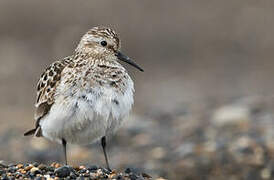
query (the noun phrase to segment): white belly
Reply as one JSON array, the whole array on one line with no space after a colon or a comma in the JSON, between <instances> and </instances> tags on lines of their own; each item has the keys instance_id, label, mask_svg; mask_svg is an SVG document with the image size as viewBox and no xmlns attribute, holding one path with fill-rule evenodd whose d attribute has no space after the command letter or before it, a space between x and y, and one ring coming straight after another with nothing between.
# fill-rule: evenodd
<instances>
[{"instance_id":1,"label":"white belly","mask_svg":"<svg viewBox=\"0 0 274 180\"><path fill-rule=\"evenodd\" d=\"M51 140L61 143L61 139L65 139L68 143L77 144L89 144L106 135L109 135L116 131L120 126L124 117L128 115L133 103L133 83L132 86L127 89L124 94L118 94L111 87L106 87L98 89L92 89L92 91L78 91L74 94L70 96L59 95L51 108L50 112L40 121L43 136Z\"/></svg>"}]
</instances>

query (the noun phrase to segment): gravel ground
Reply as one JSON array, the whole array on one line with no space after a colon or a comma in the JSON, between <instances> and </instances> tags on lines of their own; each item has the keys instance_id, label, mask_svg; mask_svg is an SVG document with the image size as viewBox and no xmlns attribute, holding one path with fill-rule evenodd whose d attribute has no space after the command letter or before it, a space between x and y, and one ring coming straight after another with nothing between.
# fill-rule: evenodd
<instances>
[{"instance_id":1,"label":"gravel ground","mask_svg":"<svg viewBox=\"0 0 274 180\"><path fill-rule=\"evenodd\" d=\"M269 180L274 179L274 104L271 99L256 97L249 97L245 98L237 98L227 102L202 101L198 104L185 102L170 110L163 111L153 110L136 115L131 114L130 118L122 129L118 131L116 135L108 139L107 149L111 167L118 171L111 173L101 168L92 171L92 177L101 175L110 178L120 175L125 179L131 178L130 173L116 173L125 171L128 167L134 170L136 178L147 178L137 174L146 173L154 178L161 177L168 179L207 180ZM63 153L61 145L50 142L40 138L23 137L22 135L26 127L9 127L0 132L0 157L4 162L17 164L10 167L1 169L2 177L10 173L14 175L24 172L24 176L28 176L32 173L19 170L17 162L23 162L23 170L29 165L25 162L37 162L45 164L52 164L52 162L63 163ZM90 174L84 171L92 164L103 167L105 161L99 142L88 146L68 146L68 159L71 166L87 165L82 171L80 167L68 170L75 172L77 176ZM34 176L47 175L56 176L56 167L52 165L47 172L38 168L39 173Z\"/></svg>"},{"instance_id":2,"label":"gravel ground","mask_svg":"<svg viewBox=\"0 0 274 180\"><path fill-rule=\"evenodd\" d=\"M51 180L63 179L70 180L68 179L87 180L104 179L104 180L108 179L117 180L142 180L151 179L150 175L143 173L139 174L133 171L132 169L128 168L122 173L118 172L114 170L111 171L104 168L99 167L95 166L77 166L73 167L69 166L62 166L57 163L53 163L49 166L44 164L34 163L32 164L24 164L4 165L0 165L0 175L2 180L19 179ZM158 179L161 180L161 178Z\"/></svg>"}]
</instances>

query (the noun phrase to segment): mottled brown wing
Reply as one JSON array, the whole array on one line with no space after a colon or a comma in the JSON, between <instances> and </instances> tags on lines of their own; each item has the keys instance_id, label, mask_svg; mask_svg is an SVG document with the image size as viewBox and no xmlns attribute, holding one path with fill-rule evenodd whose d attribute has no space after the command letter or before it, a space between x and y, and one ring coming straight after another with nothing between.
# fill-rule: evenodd
<instances>
[{"instance_id":1,"label":"mottled brown wing","mask_svg":"<svg viewBox=\"0 0 274 180\"><path fill-rule=\"evenodd\" d=\"M55 92L61 78L61 73L64 68L73 61L71 56L69 56L60 61L57 61L51 64L45 71L41 76L37 84L37 96L35 106L36 107L35 111L35 115L36 125L35 129L29 131L29 132L25 133L25 135L28 135L35 134L35 136L41 136L41 131L39 125L41 118L45 116L49 111L51 107L54 102L54 98Z\"/></svg>"}]
</instances>

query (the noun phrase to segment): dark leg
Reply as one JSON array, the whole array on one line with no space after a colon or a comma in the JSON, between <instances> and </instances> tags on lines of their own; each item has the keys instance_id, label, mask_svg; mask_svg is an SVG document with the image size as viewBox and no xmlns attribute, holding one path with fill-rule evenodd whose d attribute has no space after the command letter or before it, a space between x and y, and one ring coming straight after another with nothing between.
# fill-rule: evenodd
<instances>
[{"instance_id":1,"label":"dark leg","mask_svg":"<svg viewBox=\"0 0 274 180\"><path fill-rule=\"evenodd\" d=\"M106 164L109 171L110 169L108 159L106 151L105 147L106 149L106 137L105 136L101 138L101 143L103 150L105 158Z\"/></svg>"},{"instance_id":2,"label":"dark leg","mask_svg":"<svg viewBox=\"0 0 274 180\"><path fill-rule=\"evenodd\" d=\"M67 160L66 147L67 142L63 139L62 140L63 150L65 159L65 163L67 166Z\"/></svg>"}]
</instances>

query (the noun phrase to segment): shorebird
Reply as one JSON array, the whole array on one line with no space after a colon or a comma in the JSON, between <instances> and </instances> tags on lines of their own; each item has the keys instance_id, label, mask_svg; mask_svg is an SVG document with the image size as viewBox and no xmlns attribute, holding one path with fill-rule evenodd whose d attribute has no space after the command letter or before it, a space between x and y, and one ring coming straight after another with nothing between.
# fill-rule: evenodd
<instances>
[{"instance_id":1,"label":"shorebird","mask_svg":"<svg viewBox=\"0 0 274 180\"><path fill-rule=\"evenodd\" d=\"M24 134L25 136L32 135L39 137L43 137L62 144L64 152L65 163L67 164L67 158L66 149L67 143L74 144L89 144L101 139L101 143L106 163L108 170L110 168L106 151L106 138L113 134L121 125L123 120L129 113L133 104L134 84L126 69L119 63L119 60L123 61L142 71L144 70L127 56L121 53L120 48L120 40L116 32L110 28L102 27L94 27L87 32L81 39L73 55L54 62L42 74L37 85L37 93L35 117L35 128L28 131Z\"/></svg>"}]
</instances>

